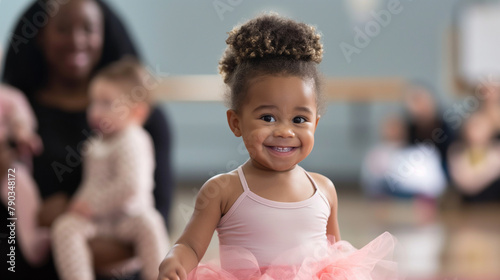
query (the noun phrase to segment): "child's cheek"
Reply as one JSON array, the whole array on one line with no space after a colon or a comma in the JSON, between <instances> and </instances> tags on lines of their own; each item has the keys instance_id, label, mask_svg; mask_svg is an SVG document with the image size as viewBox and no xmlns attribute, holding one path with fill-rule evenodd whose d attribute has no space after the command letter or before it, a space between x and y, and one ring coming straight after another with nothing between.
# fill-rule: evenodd
<instances>
[{"instance_id":1,"label":"child's cheek","mask_svg":"<svg viewBox=\"0 0 500 280\"><path fill-rule=\"evenodd\" d=\"M260 130L254 130L251 132L243 138L246 147L250 156L253 157L258 153L262 151L263 145L264 140L266 139L266 135L264 131Z\"/></svg>"},{"instance_id":2,"label":"child's cheek","mask_svg":"<svg viewBox=\"0 0 500 280\"><path fill-rule=\"evenodd\" d=\"M302 143L306 145L307 147L307 151L309 154L312 150L314 145L315 140L314 137L314 131L308 131L305 136L304 140L302 140L306 142L307 143Z\"/></svg>"}]
</instances>

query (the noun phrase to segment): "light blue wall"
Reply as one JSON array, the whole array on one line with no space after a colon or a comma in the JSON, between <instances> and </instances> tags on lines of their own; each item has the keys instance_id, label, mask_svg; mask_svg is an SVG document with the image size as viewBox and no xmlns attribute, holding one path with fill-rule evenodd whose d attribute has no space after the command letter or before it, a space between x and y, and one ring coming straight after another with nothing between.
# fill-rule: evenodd
<instances>
[{"instance_id":1,"label":"light blue wall","mask_svg":"<svg viewBox=\"0 0 500 280\"><path fill-rule=\"evenodd\" d=\"M171 75L198 74L217 74L217 62L225 47L226 32L235 25L263 11L275 11L299 20L316 25L323 34L325 49L325 55L321 68L326 76L346 77L397 76L410 79L418 78L429 81L438 91L438 98L447 101L450 96L444 85L444 75L445 35L451 23L452 12L457 0L401 0L401 13L392 16L390 23L381 29L378 35L358 54L353 55L351 63L347 62L339 46L343 42L354 44L354 27L347 13L344 1L307 1L221 0L220 2L240 3L219 17L214 7L214 1L175 0L108 0L123 15L149 66ZM222 104L206 103L173 103L164 105L172 123L175 138L175 166L179 180L205 179L212 174L233 168L233 162L241 163L247 158L239 147L240 140L231 135L225 121L225 109ZM352 105L339 103L330 105L317 130L315 150L302 165L309 169L324 173L339 181L356 178L361 160L370 143L375 141L378 122L387 111L394 111L398 107L392 104ZM0 41L4 47L14 21L30 0L0 0ZM382 0L382 5L374 11L386 9L387 0Z\"/></svg>"}]
</instances>

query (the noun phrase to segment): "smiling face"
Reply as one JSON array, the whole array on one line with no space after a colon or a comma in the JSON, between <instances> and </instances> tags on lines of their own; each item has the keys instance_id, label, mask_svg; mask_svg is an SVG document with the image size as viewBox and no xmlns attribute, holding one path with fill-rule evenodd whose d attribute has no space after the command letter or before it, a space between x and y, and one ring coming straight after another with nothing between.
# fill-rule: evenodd
<instances>
[{"instance_id":1,"label":"smiling face","mask_svg":"<svg viewBox=\"0 0 500 280\"><path fill-rule=\"evenodd\" d=\"M102 13L97 3L92 0L71 0L67 4L61 5L59 11L48 23L43 29L39 38L39 43L45 58L49 66L49 70L51 74L68 81L80 81L89 78L91 71L98 62L101 56L103 41L103 19Z\"/></svg>"},{"instance_id":2,"label":"smiling face","mask_svg":"<svg viewBox=\"0 0 500 280\"><path fill-rule=\"evenodd\" d=\"M305 81L299 77L291 76L267 76L257 77L251 82L246 93L246 97L239 111L227 110L228 122L232 131L237 137L241 136L248 151L252 162L257 168L279 171L291 170L297 164L307 157L312 150L314 143L314 134L319 118L317 111L316 94L313 80Z\"/></svg>"}]
</instances>

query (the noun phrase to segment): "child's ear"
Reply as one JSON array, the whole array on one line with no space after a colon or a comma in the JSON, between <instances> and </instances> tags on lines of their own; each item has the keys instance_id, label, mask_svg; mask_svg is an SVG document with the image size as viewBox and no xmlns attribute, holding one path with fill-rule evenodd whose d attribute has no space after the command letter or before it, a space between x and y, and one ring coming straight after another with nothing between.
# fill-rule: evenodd
<instances>
[{"instance_id":1,"label":"child's ear","mask_svg":"<svg viewBox=\"0 0 500 280\"><path fill-rule=\"evenodd\" d=\"M315 128L316 130L319 121L321 117L321 115L317 115L317 117L315 123Z\"/></svg>"},{"instance_id":2,"label":"child's ear","mask_svg":"<svg viewBox=\"0 0 500 280\"><path fill-rule=\"evenodd\" d=\"M239 118L237 114L234 110L231 109L226 112L228 124L231 130L236 137L240 137L241 136L240 123Z\"/></svg>"},{"instance_id":3,"label":"child's ear","mask_svg":"<svg viewBox=\"0 0 500 280\"><path fill-rule=\"evenodd\" d=\"M135 116L135 117L141 124L145 123L147 119L149 116L150 111L150 107L148 104L141 102L137 104L136 103L136 107L132 109Z\"/></svg>"}]
</instances>

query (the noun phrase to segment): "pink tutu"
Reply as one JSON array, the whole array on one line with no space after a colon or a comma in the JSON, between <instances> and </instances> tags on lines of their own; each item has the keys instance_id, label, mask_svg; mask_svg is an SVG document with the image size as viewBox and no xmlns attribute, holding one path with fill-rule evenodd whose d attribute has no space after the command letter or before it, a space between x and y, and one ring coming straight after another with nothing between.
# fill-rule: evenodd
<instances>
[{"instance_id":1,"label":"pink tutu","mask_svg":"<svg viewBox=\"0 0 500 280\"><path fill-rule=\"evenodd\" d=\"M260 268L254 256L246 249L234 246L221 246L220 249L222 266L210 264L201 264L188 275L188 280L255 280L276 280L281 279L308 280L386 280L399 279L397 265L391 258L395 243L394 237L390 234L385 232L365 246L358 250L346 241L332 242L322 246L315 244L302 245L292 250L283 253L269 266ZM299 265L285 265L289 263L296 263L297 257L302 260Z\"/></svg>"}]
</instances>

